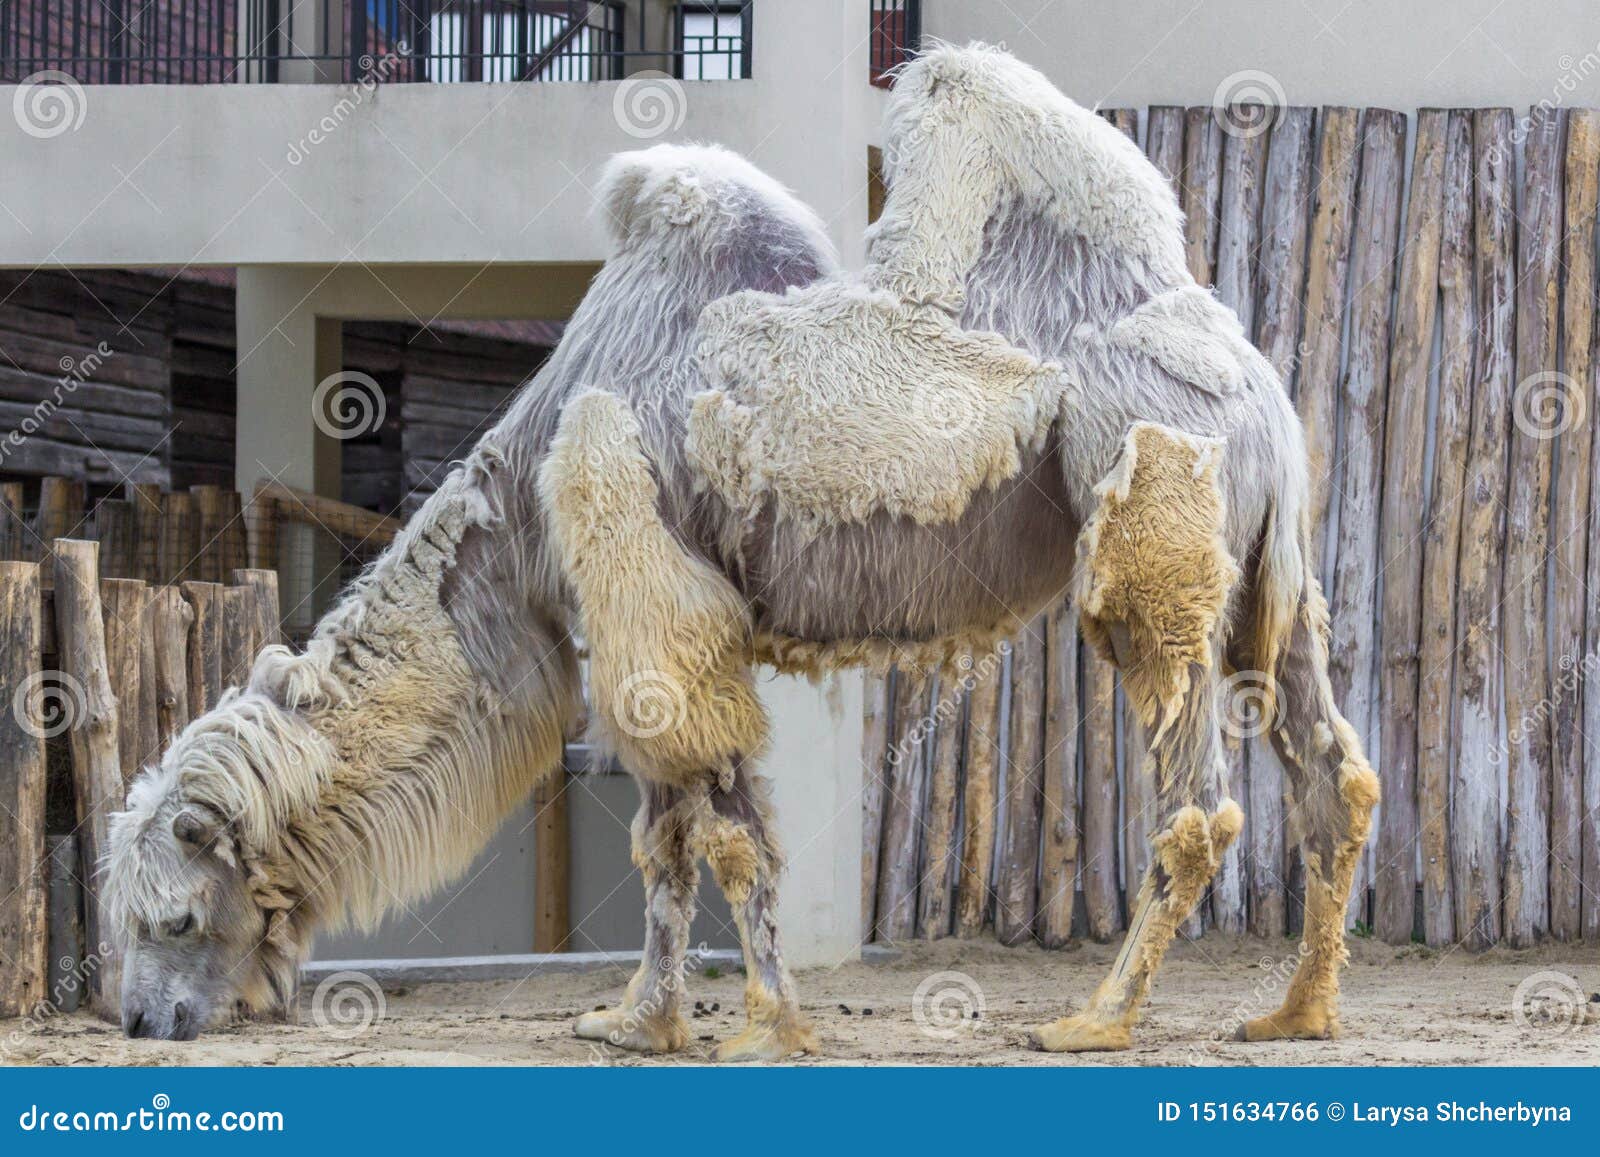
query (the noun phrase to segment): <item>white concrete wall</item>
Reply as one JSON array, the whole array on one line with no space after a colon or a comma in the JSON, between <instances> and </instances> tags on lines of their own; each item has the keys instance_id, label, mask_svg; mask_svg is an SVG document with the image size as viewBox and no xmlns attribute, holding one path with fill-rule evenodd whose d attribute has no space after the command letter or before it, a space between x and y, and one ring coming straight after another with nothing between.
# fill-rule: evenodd
<instances>
[{"instance_id":1,"label":"white concrete wall","mask_svg":"<svg viewBox=\"0 0 1600 1157\"><path fill-rule=\"evenodd\" d=\"M1110 107L1158 104L1210 104L1225 79L1247 69L1265 72L1280 84L1288 104L1378 105L1408 112L1427 106L1528 105L1547 99L1574 106L1600 104L1600 7L1591 0L1229 0L1123 0L1089 3L1078 0L923 0L924 33L961 44L973 38L1001 44L1043 70L1079 102Z\"/></svg>"}]
</instances>

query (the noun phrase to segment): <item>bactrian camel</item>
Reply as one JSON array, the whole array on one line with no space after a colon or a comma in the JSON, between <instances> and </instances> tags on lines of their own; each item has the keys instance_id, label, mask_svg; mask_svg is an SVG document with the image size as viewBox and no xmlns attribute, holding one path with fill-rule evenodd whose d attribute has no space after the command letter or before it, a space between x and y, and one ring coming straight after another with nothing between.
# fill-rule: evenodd
<instances>
[{"instance_id":1,"label":"bactrian camel","mask_svg":"<svg viewBox=\"0 0 1600 1157\"><path fill-rule=\"evenodd\" d=\"M1227 671L1257 673L1308 878L1304 947L1283 1007L1242 1027L1243 1039L1324 1038L1336 1032L1345 904L1379 787L1329 689L1326 604L1308 565L1307 465L1301 429L1280 381L1230 313L1188 274L1175 193L1130 140L1001 50L936 47L904 69L888 102L885 157L890 191L861 272L842 271L816 217L776 182L723 148L664 145L614 158L599 197L615 246L547 364L319 626L303 653L267 647L244 688L192 723L135 785L113 830L107 894L126 939L124 1026L133 1035L186 1038L238 1010L266 1014L294 1000L297 970L317 930L376 919L461 872L511 808L556 767L582 705L574 633L587 642L591 736L637 777L642 799L632 838L647 897L645 957L619 1008L582 1015L578 1035L644 1051L685 1045L683 969L702 859L735 912L748 975L746 1028L714 1050L717 1060L776 1059L819 1048L783 961L775 909L781 860L759 765L768 725L751 676L757 663L810 674L863 663L949 665L1000 640L1071 586L1087 639L1115 665L1145 731L1161 819L1122 953L1082 1011L1031 1031L1034 1046L1057 1051L1125 1049L1157 966L1243 824L1227 786L1217 693Z\"/></svg>"}]
</instances>

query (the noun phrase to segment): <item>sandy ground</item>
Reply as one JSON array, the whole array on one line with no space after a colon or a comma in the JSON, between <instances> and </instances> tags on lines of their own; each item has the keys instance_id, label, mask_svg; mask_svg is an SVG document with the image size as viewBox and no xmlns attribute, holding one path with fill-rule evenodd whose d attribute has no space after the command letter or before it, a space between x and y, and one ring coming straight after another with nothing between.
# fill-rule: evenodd
<instances>
[{"instance_id":1,"label":"sandy ground","mask_svg":"<svg viewBox=\"0 0 1600 1157\"><path fill-rule=\"evenodd\" d=\"M1213 938L1173 949L1131 1051L1090 1056L1055 1056L1026 1051L1019 1042L1026 1027L1079 1007L1113 957L1114 947L1091 944L1057 953L965 941L913 946L891 963L805 970L797 978L805 1008L816 1024L825 1054L800 1063L963 1065L1600 1065L1600 1002L1589 1003L1600 986L1600 950L1554 947L1479 955L1355 942L1344 984L1344 1037L1337 1041L1245 1045L1226 1039L1240 1019L1277 1007L1292 943ZM617 1003L627 976L615 970L493 982L392 987L382 995L383 1015L368 1026L319 1023L307 992L300 1026L252 1025L223 1029L186 1045L128 1039L81 1013L58 1017L38 1027L0 1020L0 1057L13 1063L48 1065L547 1065L704 1063L714 1042L731 1037L742 1024L742 975L691 976L689 999L707 1010L690 1021L696 1040L674 1057L645 1057L577 1040L570 1026L579 1012ZM1519 984L1557 993L1545 972L1576 977L1586 1002L1575 1025L1571 1006L1533 1001L1533 1024L1519 1023L1512 1006ZM975 1018L938 1019L940 1008L960 1010L980 992L983 1012ZM925 1009L934 1035L918 1021L917 1008Z\"/></svg>"}]
</instances>

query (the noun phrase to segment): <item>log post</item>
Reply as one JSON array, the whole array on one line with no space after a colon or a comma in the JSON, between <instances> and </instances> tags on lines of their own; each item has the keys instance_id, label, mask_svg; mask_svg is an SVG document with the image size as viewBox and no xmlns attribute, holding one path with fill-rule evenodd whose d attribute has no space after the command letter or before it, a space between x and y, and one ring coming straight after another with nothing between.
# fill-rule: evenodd
<instances>
[{"instance_id":1,"label":"log post","mask_svg":"<svg viewBox=\"0 0 1600 1157\"><path fill-rule=\"evenodd\" d=\"M157 753L142 745L142 649L145 609L149 598L148 589L142 581L131 579L102 579L100 592L108 675L117 700L118 716L118 746L124 789L130 784L145 762Z\"/></svg>"},{"instance_id":2,"label":"log post","mask_svg":"<svg viewBox=\"0 0 1600 1157\"><path fill-rule=\"evenodd\" d=\"M890 770L886 785L884 842L880 862L878 897L877 932L879 939L896 942L913 937L917 912L917 869L919 853L918 832L924 776L930 679L924 670L901 668L896 675L896 743L889 756Z\"/></svg>"},{"instance_id":3,"label":"log post","mask_svg":"<svg viewBox=\"0 0 1600 1157\"><path fill-rule=\"evenodd\" d=\"M221 689L242 687L247 682L251 664L257 651L255 593L248 588L218 586L215 595L216 602L214 613L220 613L220 672L219 685Z\"/></svg>"},{"instance_id":4,"label":"log post","mask_svg":"<svg viewBox=\"0 0 1600 1157\"><path fill-rule=\"evenodd\" d=\"M1473 389L1472 374L1475 351L1472 257L1472 125L1470 111L1451 111L1446 132L1439 270L1441 347L1431 495L1424 532L1417 718L1417 818L1422 864L1424 938L1435 948L1452 942L1455 934L1450 842L1450 774L1455 755L1452 722L1452 673L1456 646L1455 606Z\"/></svg>"},{"instance_id":5,"label":"log post","mask_svg":"<svg viewBox=\"0 0 1600 1157\"><path fill-rule=\"evenodd\" d=\"M1555 573L1551 619L1556 663L1552 738L1554 759L1550 828L1550 932L1559 939L1572 940L1582 936L1582 890L1585 811L1583 796L1585 748L1596 741L1586 737L1582 717L1583 682L1593 676L1584 661L1586 603L1600 595L1584 583L1591 548L1590 501L1595 396L1593 391L1596 207L1600 184L1600 111L1576 108L1569 113L1565 163L1562 313L1562 362L1559 459L1553 505ZM1598 817L1587 817L1591 829Z\"/></svg>"},{"instance_id":6,"label":"log post","mask_svg":"<svg viewBox=\"0 0 1600 1157\"><path fill-rule=\"evenodd\" d=\"M278 580L277 571L253 569L237 569L231 572L231 582L237 586L247 587L253 592L252 611L254 622L252 633L256 641L256 653L263 647L282 642L280 622Z\"/></svg>"},{"instance_id":7,"label":"log post","mask_svg":"<svg viewBox=\"0 0 1600 1157\"><path fill-rule=\"evenodd\" d=\"M1212 106L1187 108L1185 117L1183 179L1179 196L1185 220L1185 248L1188 268L1195 280L1202 286L1212 285L1217 246L1217 211L1221 188L1222 131Z\"/></svg>"},{"instance_id":8,"label":"log post","mask_svg":"<svg viewBox=\"0 0 1600 1157\"><path fill-rule=\"evenodd\" d=\"M79 698L80 714L69 732L85 895L86 947L101 963L87 978L91 1006L98 1017L114 1021L119 1018L120 966L118 947L101 907L101 887L97 872L100 857L108 850L108 816L123 806L125 791L118 742L118 706L110 683L98 573L98 543L59 538L51 543L55 572L55 607L59 661L64 686Z\"/></svg>"},{"instance_id":9,"label":"log post","mask_svg":"<svg viewBox=\"0 0 1600 1157\"><path fill-rule=\"evenodd\" d=\"M224 572L221 554L222 511L220 486L212 484L199 484L190 487L197 530L195 560L189 577L199 581L215 583L220 582Z\"/></svg>"},{"instance_id":10,"label":"log post","mask_svg":"<svg viewBox=\"0 0 1600 1157\"><path fill-rule=\"evenodd\" d=\"M1046 652L1042 843L1038 936L1044 947L1061 947L1071 940L1077 891L1080 847L1078 804L1078 766L1080 713L1076 606L1065 598L1050 610Z\"/></svg>"},{"instance_id":11,"label":"log post","mask_svg":"<svg viewBox=\"0 0 1600 1157\"><path fill-rule=\"evenodd\" d=\"M1441 235L1445 141L1448 113L1426 108L1418 113L1409 203L1407 207L1393 339L1390 354L1379 547L1382 574L1380 703L1383 798L1375 856L1373 926L1376 935L1390 944L1410 944L1414 928L1418 831L1417 772L1417 702L1420 648L1427 401L1433 350Z\"/></svg>"},{"instance_id":12,"label":"log post","mask_svg":"<svg viewBox=\"0 0 1600 1157\"><path fill-rule=\"evenodd\" d=\"M1016 945L1031 939L1037 907L1041 793L1043 782L1044 690L1048 617L1041 614L1025 625L1014 638L1011 669L1011 699L1005 787L1006 800L996 890L995 929L1001 943Z\"/></svg>"},{"instance_id":13,"label":"log post","mask_svg":"<svg viewBox=\"0 0 1600 1157\"><path fill-rule=\"evenodd\" d=\"M216 705L223 688L223 618L222 595L225 588L213 583L185 582L180 586L193 611L193 618L189 632L187 677L189 709L192 719L203 715Z\"/></svg>"},{"instance_id":14,"label":"log post","mask_svg":"<svg viewBox=\"0 0 1600 1157\"><path fill-rule=\"evenodd\" d=\"M1551 751L1547 579L1552 448L1560 413L1557 356L1558 295L1560 278L1562 113L1537 105L1530 113L1524 152L1524 183L1518 219L1516 366L1506 523L1504 672L1508 763L1503 925L1506 942L1514 947L1530 946L1549 926Z\"/></svg>"},{"instance_id":15,"label":"log post","mask_svg":"<svg viewBox=\"0 0 1600 1157\"><path fill-rule=\"evenodd\" d=\"M25 1016L48 997L48 898L45 862L46 796L45 705L40 698L42 669L41 585L38 564L17 561L0 561L0 1018Z\"/></svg>"},{"instance_id":16,"label":"log post","mask_svg":"<svg viewBox=\"0 0 1600 1157\"><path fill-rule=\"evenodd\" d=\"M965 689L970 680L971 656L966 656L960 675L942 674L937 681L930 734L929 772L919 902L918 931L924 939L941 939L951 935L954 890L958 874L957 820L961 754L963 749L962 718Z\"/></svg>"},{"instance_id":17,"label":"log post","mask_svg":"<svg viewBox=\"0 0 1600 1157\"><path fill-rule=\"evenodd\" d=\"M1116 743L1117 719L1115 669L1086 644L1082 645L1082 691L1084 738L1082 827L1084 855L1080 877L1085 900L1088 935L1099 942L1108 942L1121 926L1117 849L1118 833L1118 805Z\"/></svg>"},{"instance_id":18,"label":"log post","mask_svg":"<svg viewBox=\"0 0 1600 1157\"><path fill-rule=\"evenodd\" d=\"M874 926L879 858L882 841L884 786L891 714L889 679L884 674L870 673L865 677L864 696L862 827L863 835L861 875L861 937L864 943L871 940Z\"/></svg>"},{"instance_id":19,"label":"log post","mask_svg":"<svg viewBox=\"0 0 1600 1157\"><path fill-rule=\"evenodd\" d=\"M1463 521L1459 555L1454 693L1457 746L1451 793L1451 842L1457 937L1469 947L1483 948L1499 940L1502 857L1499 837L1502 700L1500 674L1502 560L1511 392L1514 373L1513 245L1515 236L1513 119L1510 109L1482 109L1474 111L1474 260L1478 329Z\"/></svg>"},{"instance_id":20,"label":"log post","mask_svg":"<svg viewBox=\"0 0 1600 1157\"><path fill-rule=\"evenodd\" d=\"M183 492L162 494L162 536L159 557L159 568L162 585L176 585L193 577L196 553L199 545L198 529L193 496Z\"/></svg>"},{"instance_id":21,"label":"log post","mask_svg":"<svg viewBox=\"0 0 1600 1157\"><path fill-rule=\"evenodd\" d=\"M163 580L160 563L163 534L163 515L162 494L159 485L144 483L127 483L125 489L125 494L133 509L134 527L132 547L135 565L129 577L136 577L153 586Z\"/></svg>"},{"instance_id":22,"label":"log post","mask_svg":"<svg viewBox=\"0 0 1600 1157\"><path fill-rule=\"evenodd\" d=\"M535 874L534 953L562 952L570 935L570 819L567 792L569 781L567 769L562 765L538 781L533 794L535 847Z\"/></svg>"},{"instance_id":23,"label":"log post","mask_svg":"<svg viewBox=\"0 0 1600 1157\"><path fill-rule=\"evenodd\" d=\"M158 746L163 752L191 719L188 671L189 636L195 612L179 587L163 586L155 589L152 606L154 647Z\"/></svg>"},{"instance_id":24,"label":"log post","mask_svg":"<svg viewBox=\"0 0 1600 1157\"><path fill-rule=\"evenodd\" d=\"M48 589L54 582L54 568L49 562L49 545L54 539L74 534L84 518L86 487L82 481L53 476L41 479L39 504L31 550L30 557L35 557L45 563L40 573L45 585Z\"/></svg>"},{"instance_id":25,"label":"log post","mask_svg":"<svg viewBox=\"0 0 1600 1157\"><path fill-rule=\"evenodd\" d=\"M23 515L24 490L21 482L2 482L0 486L0 561L23 561L29 534Z\"/></svg>"},{"instance_id":26,"label":"log post","mask_svg":"<svg viewBox=\"0 0 1600 1157\"><path fill-rule=\"evenodd\" d=\"M978 657L974 683L969 696L964 763L966 774L963 797L963 839L960 876L957 892L957 936L972 939L982 934L989 908L990 874L996 840L999 793L999 759L1002 748L1000 728L1000 696L1005 658L1000 650Z\"/></svg>"},{"instance_id":27,"label":"log post","mask_svg":"<svg viewBox=\"0 0 1600 1157\"><path fill-rule=\"evenodd\" d=\"M94 537L101 545L101 570L105 579L136 578L134 507L130 502L107 498L96 505L94 521Z\"/></svg>"}]
</instances>

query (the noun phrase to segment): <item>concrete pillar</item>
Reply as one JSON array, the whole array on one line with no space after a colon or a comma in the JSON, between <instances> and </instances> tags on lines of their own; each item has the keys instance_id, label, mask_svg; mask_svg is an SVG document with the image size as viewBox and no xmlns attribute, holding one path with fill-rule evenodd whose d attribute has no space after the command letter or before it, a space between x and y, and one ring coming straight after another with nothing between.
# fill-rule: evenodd
<instances>
[{"instance_id":1,"label":"concrete pillar","mask_svg":"<svg viewBox=\"0 0 1600 1157\"><path fill-rule=\"evenodd\" d=\"M318 384L342 367L342 322L316 316L311 301L324 274L323 270L284 266L240 266L237 273L236 319L237 355L236 489L248 495L264 477L329 497L340 496L341 468L340 444L318 425L312 400ZM305 526L284 526L279 537L281 601L291 631L308 627L327 600L329 573L337 568L337 543Z\"/></svg>"}]
</instances>

